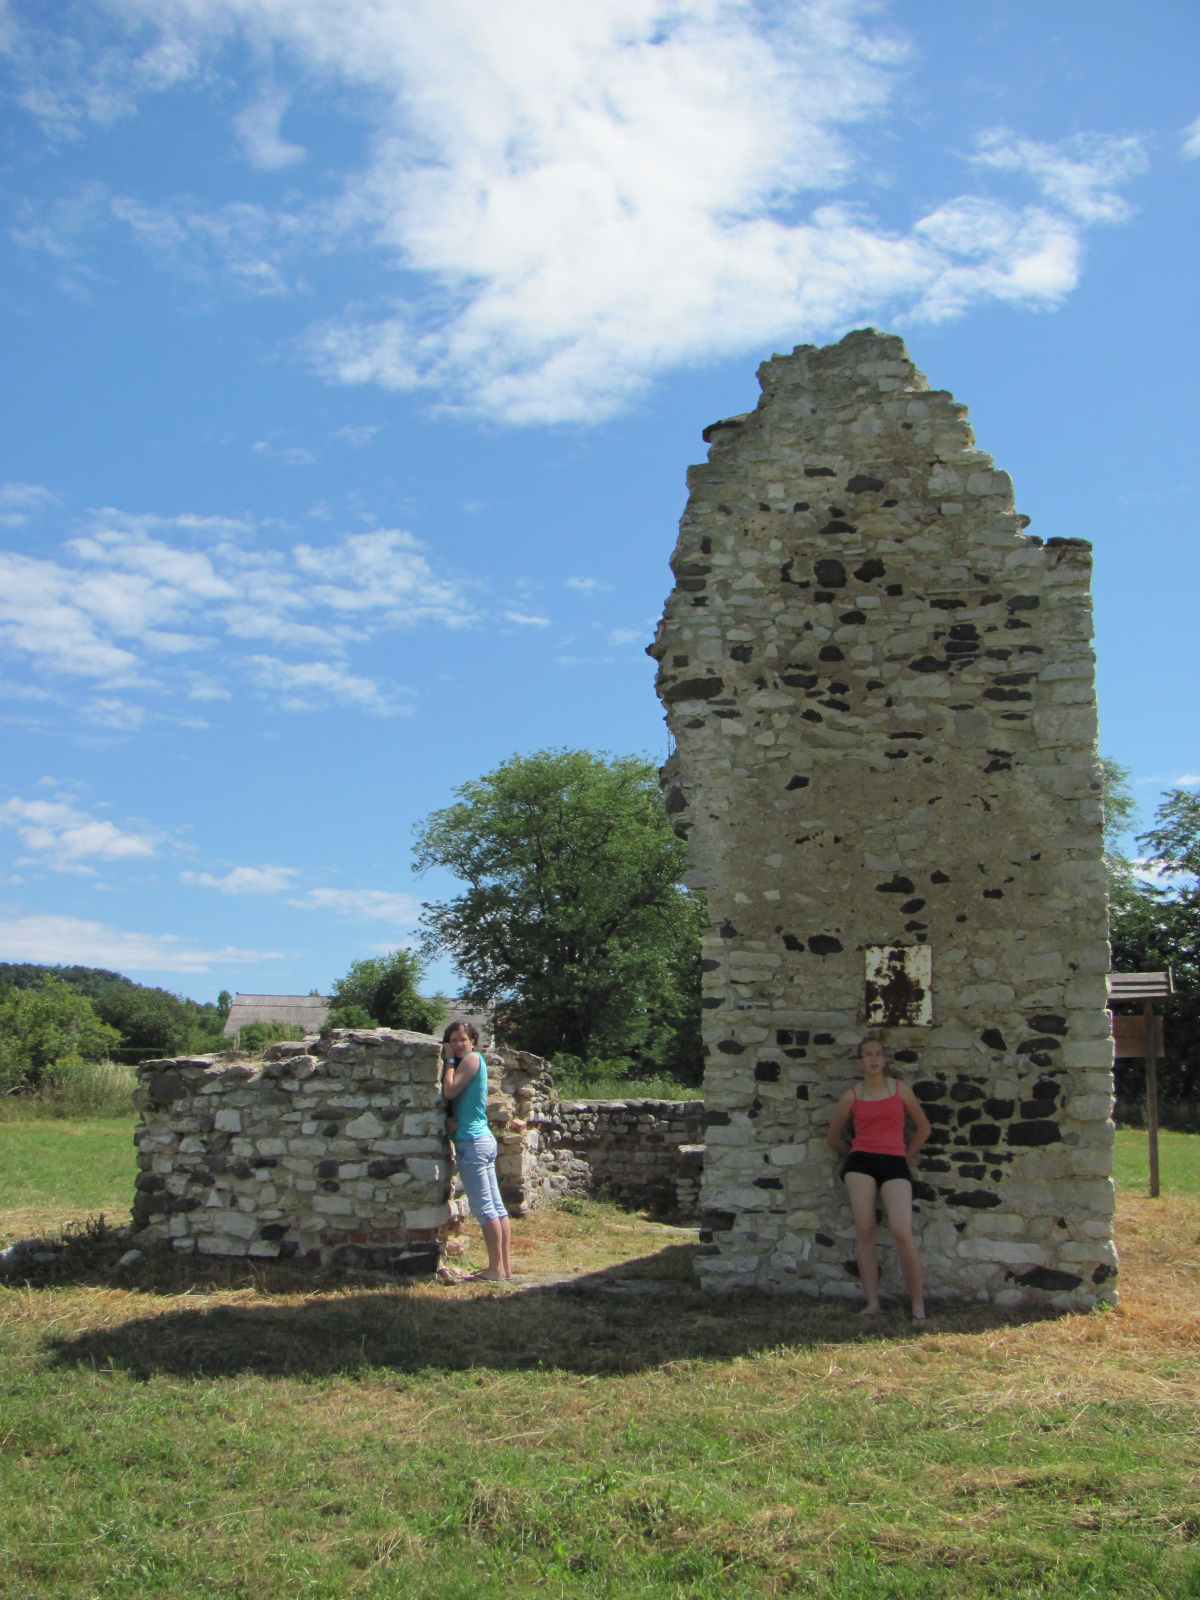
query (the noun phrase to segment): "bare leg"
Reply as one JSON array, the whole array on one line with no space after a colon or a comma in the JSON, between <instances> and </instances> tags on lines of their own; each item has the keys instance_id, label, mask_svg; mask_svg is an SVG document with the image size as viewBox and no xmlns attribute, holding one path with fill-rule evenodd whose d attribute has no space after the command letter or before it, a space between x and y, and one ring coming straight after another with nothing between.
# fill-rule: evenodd
<instances>
[{"instance_id":1,"label":"bare leg","mask_svg":"<svg viewBox=\"0 0 1200 1600\"><path fill-rule=\"evenodd\" d=\"M881 1196L904 1279L910 1295L914 1322L923 1322L926 1316L923 1295L922 1265L912 1233L912 1186L905 1178L895 1178L881 1185Z\"/></svg>"},{"instance_id":2,"label":"bare leg","mask_svg":"<svg viewBox=\"0 0 1200 1600\"><path fill-rule=\"evenodd\" d=\"M501 1281L504 1275L503 1268L503 1243L502 1224L500 1219L480 1219L479 1223L488 1254L488 1267L479 1275L491 1281Z\"/></svg>"},{"instance_id":3,"label":"bare leg","mask_svg":"<svg viewBox=\"0 0 1200 1600\"><path fill-rule=\"evenodd\" d=\"M856 1254L862 1286L866 1297L866 1313L876 1315L880 1312L878 1258L875 1244L876 1228L876 1184L873 1178L864 1173L848 1172L844 1181L849 1195L856 1234Z\"/></svg>"},{"instance_id":4,"label":"bare leg","mask_svg":"<svg viewBox=\"0 0 1200 1600\"><path fill-rule=\"evenodd\" d=\"M501 1268L504 1279L512 1279L510 1258L511 1232L509 1217L506 1215L500 1219L501 1237Z\"/></svg>"}]
</instances>

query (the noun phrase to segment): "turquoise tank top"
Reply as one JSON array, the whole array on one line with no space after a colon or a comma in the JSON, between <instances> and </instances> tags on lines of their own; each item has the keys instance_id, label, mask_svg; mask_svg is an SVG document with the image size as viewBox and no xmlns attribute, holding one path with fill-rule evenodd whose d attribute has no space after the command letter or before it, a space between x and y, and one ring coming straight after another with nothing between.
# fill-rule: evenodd
<instances>
[{"instance_id":1,"label":"turquoise tank top","mask_svg":"<svg viewBox=\"0 0 1200 1600\"><path fill-rule=\"evenodd\" d=\"M456 1118L458 1126L453 1138L455 1142L485 1138L490 1132L486 1114L487 1092L487 1064L482 1052L477 1050L480 1062L479 1069L465 1089L451 1101L451 1114Z\"/></svg>"}]
</instances>

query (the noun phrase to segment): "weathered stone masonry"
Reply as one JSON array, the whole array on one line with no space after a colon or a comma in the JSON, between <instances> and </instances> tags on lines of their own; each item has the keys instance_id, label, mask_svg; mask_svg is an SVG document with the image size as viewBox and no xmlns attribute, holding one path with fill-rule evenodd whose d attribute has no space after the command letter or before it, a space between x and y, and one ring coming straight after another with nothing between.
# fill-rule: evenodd
<instances>
[{"instance_id":1,"label":"weathered stone masonry","mask_svg":"<svg viewBox=\"0 0 1200 1600\"><path fill-rule=\"evenodd\" d=\"M673 564L676 582L652 651L676 749L663 772L669 813L690 842L690 883L706 892L712 925L704 948L707 1152L703 1282L856 1295L849 1210L824 1138L836 1097L854 1077L853 1045L874 1022L928 1110L935 1134L918 1161L918 1235L933 1294L1076 1305L1113 1296L1110 1022L1104 1008L1108 956L1086 542L1028 537L1008 479L975 444L961 405L928 387L898 339L864 330L828 349L804 347L763 364L758 410L711 427L709 464L693 468ZM899 1285L885 1250L885 1288Z\"/></svg>"},{"instance_id":2,"label":"weathered stone masonry","mask_svg":"<svg viewBox=\"0 0 1200 1600\"><path fill-rule=\"evenodd\" d=\"M136 1133L139 1169L133 1219L142 1243L168 1243L176 1250L267 1259L295 1257L330 1262L351 1252L396 1269L433 1270L451 1226L449 1153L439 1087L440 1046L424 1035L382 1030L333 1034L270 1048L262 1062L233 1062L206 1056L144 1063L134 1101L143 1114Z\"/></svg>"},{"instance_id":3,"label":"weathered stone masonry","mask_svg":"<svg viewBox=\"0 0 1200 1600\"><path fill-rule=\"evenodd\" d=\"M287 1258L415 1272L431 1271L443 1252L453 1251L467 1209L456 1176L439 1088L440 1044L431 1037L394 1030L347 1030L273 1046L260 1061L209 1056L148 1061L139 1070L138 1174L133 1211L139 1242L220 1257ZM489 1049L489 1118L498 1141L497 1175L507 1208L516 1217L562 1195L608 1191L628 1203L693 1218L698 1207L703 1108L699 1102L556 1102L544 1061L523 1051ZM511 1131L514 1114L527 1126Z\"/></svg>"},{"instance_id":4,"label":"weathered stone masonry","mask_svg":"<svg viewBox=\"0 0 1200 1600\"><path fill-rule=\"evenodd\" d=\"M536 1158L539 1177L549 1194L591 1195L602 1192L620 1203L686 1221L697 1219L704 1154L704 1102L634 1099L627 1101L564 1101L554 1104L541 1131L541 1146Z\"/></svg>"}]
</instances>

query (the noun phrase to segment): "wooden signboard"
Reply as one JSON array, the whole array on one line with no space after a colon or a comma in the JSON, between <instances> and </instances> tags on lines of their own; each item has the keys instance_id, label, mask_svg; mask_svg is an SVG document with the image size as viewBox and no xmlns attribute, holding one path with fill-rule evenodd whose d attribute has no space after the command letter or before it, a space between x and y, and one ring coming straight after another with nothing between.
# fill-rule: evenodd
<instances>
[{"instance_id":1,"label":"wooden signboard","mask_svg":"<svg viewBox=\"0 0 1200 1600\"><path fill-rule=\"evenodd\" d=\"M1139 1057L1145 1061L1150 1190L1151 1198L1159 1195L1157 1078L1157 1058L1163 1055L1163 1019L1154 1012L1155 1000L1169 1000L1174 994L1172 970L1141 973L1109 973L1107 982L1109 1006L1142 1002L1142 1016L1112 1016L1116 1058Z\"/></svg>"},{"instance_id":2,"label":"wooden signboard","mask_svg":"<svg viewBox=\"0 0 1200 1600\"><path fill-rule=\"evenodd\" d=\"M1146 1021L1144 1015L1113 1016L1113 1031L1116 1059L1136 1058L1144 1059L1146 1055ZM1163 1016L1157 1013L1153 1018L1154 1030L1154 1055L1161 1058L1164 1053Z\"/></svg>"}]
</instances>

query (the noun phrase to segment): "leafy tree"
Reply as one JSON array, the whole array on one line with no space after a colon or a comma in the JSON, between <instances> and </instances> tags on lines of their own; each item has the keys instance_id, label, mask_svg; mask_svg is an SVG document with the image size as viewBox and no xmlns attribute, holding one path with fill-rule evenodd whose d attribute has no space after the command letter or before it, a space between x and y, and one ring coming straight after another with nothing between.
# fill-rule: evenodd
<instances>
[{"instance_id":1,"label":"leafy tree","mask_svg":"<svg viewBox=\"0 0 1200 1600\"><path fill-rule=\"evenodd\" d=\"M1111 941L1114 971L1149 971L1173 968L1176 993L1164 1010L1164 1056L1157 1069L1165 1122L1179 1119L1169 1108L1200 1101L1200 796L1177 788L1167 791L1156 811L1154 826L1136 839L1148 864L1175 876L1177 883L1170 889L1142 880L1114 842L1108 845ZM1109 816L1119 816L1125 829L1134 809L1126 770L1106 761L1106 836ZM1118 1097L1125 1105L1145 1101L1145 1079L1143 1062L1134 1058L1117 1063ZM1117 807L1108 800L1110 773Z\"/></svg>"},{"instance_id":2,"label":"leafy tree","mask_svg":"<svg viewBox=\"0 0 1200 1600\"><path fill-rule=\"evenodd\" d=\"M563 750L515 758L455 791L457 803L434 813L417 827L417 869L444 866L468 886L459 897L423 908L424 952L449 951L466 980L463 998L475 1005L497 1004L497 1027L520 1045L548 1057L561 1053L583 1059L620 1058L640 1067L665 1067L692 1078L701 1071L699 940L704 907L681 887L686 845L671 830L654 768L641 759Z\"/></svg>"},{"instance_id":3,"label":"leafy tree","mask_svg":"<svg viewBox=\"0 0 1200 1600\"><path fill-rule=\"evenodd\" d=\"M163 990L144 987L123 980L98 987L92 1002L97 1014L106 1022L119 1030L124 1045L136 1050L156 1050L165 1055L174 1054L185 1047L192 1025L192 1020L183 1001Z\"/></svg>"},{"instance_id":4,"label":"leafy tree","mask_svg":"<svg viewBox=\"0 0 1200 1600\"><path fill-rule=\"evenodd\" d=\"M65 1059L102 1060L120 1045L120 1033L97 1018L91 1002L55 977L47 977L40 987L7 987L0 990L0 1091L35 1089L55 1063Z\"/></svg>"},{"instance_id":5,"label":"leafy tree","mask_svg":"<svg viewBox=\"0 0 1200 1600\"><path fill-rule=\"evenodd\" d=\"M50 979L66 984L72 991L89 998L97 1017L121 1032L120 1046L144 1051L153 1049L168 1055L185 1047L198 1007L163 990L142 986L113 971L77 966L52 967L28 963L0 965L0 984L9 984L18 989L40 988Z\"/></svg>"},{"instance_id":6,"label":"leafy tree","mask_svg":"<svg viewBox=\"0 0 1200 1600\"><path fill-rule=\"evenodd\" d=\"M1136 818L1136 804L1129 785L1131 776L1130 769L1107 757L1100 761L1102 784L1103 827L1105 858L1110 873L1129 873L1133 866L1123 852L1122 842Z\"/></svg>"},{"instance_id":7,"label":"leafy tree","mask_svg":"<svg viewBox=\"0 0 1200 1600\"><path fill-rule=\"evenodd\" d=\"M398 949L383 957L355 961L346 976L333 983L328 1025L336 1027L366 1027L381 1026L433 1033L442 1020L446 1006L440 996L427 1000L418 993L417 985L424 973L424 964L412 951Z\"/></svg>"},{"instance_id":8,"label":"leafy tree","mask_svg":"<svg viewBox=\"0 0 1200 1600\"><path fill-rule=\"evenodd\" d=\"M1200 878L1200 794L1174 787L1167 791L1157 810L1154 827L1138 838L1139 845L1148 849L1147 859L1150 864L1170 873L1190 875L1194 879Z\"/></svg>"}]
</instances>

